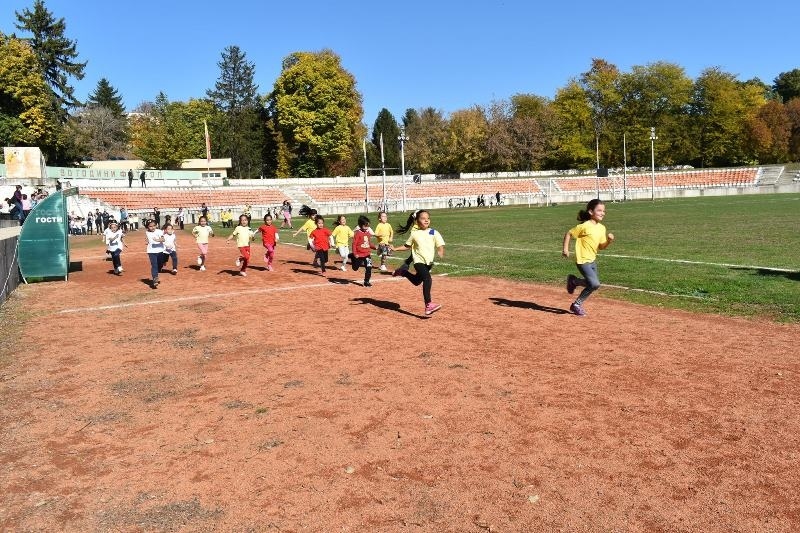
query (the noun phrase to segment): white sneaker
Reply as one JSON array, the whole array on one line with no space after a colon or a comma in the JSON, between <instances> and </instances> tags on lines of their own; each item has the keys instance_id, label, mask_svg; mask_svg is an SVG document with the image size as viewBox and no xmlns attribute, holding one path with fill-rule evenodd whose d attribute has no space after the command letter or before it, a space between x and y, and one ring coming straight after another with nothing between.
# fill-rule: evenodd
<instances>
[{"instance_id":1,"label":"white sneaker","mask_svg":"<svg viewBox=\"0 0 800 533\"><path fill-rule=\"evenodd\" d=\"M177 274L178 272L178 270L176 269L172 269L172 274Z\"/></svg>"},{"instance_id":2,"label":"white sneaker","mask_svg":"<svg viewBox=\"0 0 800 533\"><path fill-rule=\"evenodd\" d=\"M201 265L199 269L201 271L205 271L206 269L207 268L203 265Z\"/></svg>"},{"instance_id":3,"label":"white sneaker","mask_svg":"<svg viewBox=\"0 0 800 533\"><path fill-rule=\"evenodd\" d=\"M239 258L237 258L235 262L235 266L237 267L241 267L241 259Z\"/></svg>"},{"instance_id":4,"label":"white sneaker","mask_svg":"<svg viewBox=\"0 0 800 533\"><path fill-rule=\"evenodd\" d=\"M344 265L343 264L340 268L341 271L347 271L347 267Z\"/></svg>"},{"instance_id":5,"label":"white sneaker","mask_svg":"<svg viewBox=\"0 0 800 533\"><path fill-rule=\"evenodd\" d=\"M247 273L243 271L241 271L240 270L239 275L245 277L247 276Z\"/></svg>"},{"instance_id":6,"label":"white sneaker","mask_svg":"<svg viewBox=\"0 0 800 533\"><path fill-rule=\"evenodd\" d=\"M385 264L381 264L380 267L380 271L387 271L387 268Z\"/></svg>"},{"instance_id":7,"label":"white sneaker","mask_svg":"<svg viewBox=\"0 0 800 533\"><path fill-rule=\"evenodd\" d=\"M197 263L200 267L201 266L203 265L203 261L201 256L198 256L197 259Z\"/></svg>"},{"instance_id":8,"label":"white sneaker","mask_svg":"<svg viewBox=\"0 0 800 533\"><path fill-rule=\"evenodd\" d=\"M119 266L117 270L119 272L117 273L122 273L124 271L122 266Z\"/></svg>"}]
</instances>

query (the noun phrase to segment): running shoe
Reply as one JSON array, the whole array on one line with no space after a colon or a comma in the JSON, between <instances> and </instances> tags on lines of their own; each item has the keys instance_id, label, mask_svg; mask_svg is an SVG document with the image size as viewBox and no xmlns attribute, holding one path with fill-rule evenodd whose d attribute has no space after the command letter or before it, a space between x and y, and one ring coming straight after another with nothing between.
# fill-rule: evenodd
<instances>
[{"instance_id":1,"label":"running shoe","mask_svg":"<svg viewBox=\"0 0 800 533\"><path fill-rule=\"evenodd\" d=\"M239 275L245 277L247 276L247 273L243 271L241 271L240 270Z\"/></svg>"},{"instance_id":2,"label":"running shoe","mask_svg":"<svg viewBox=\"0 0 800 533\"><path fill-rule=\"evenodd\" d=\"M425 313L426 315L430 315L437 311L442 307L440 306L442 305L431 302L426 305L425 309Z\"/></svg>"},{"instance_id":3,"label":"running shoe","mask_svg":"<svg viewBox=\"0 0 800 533\"><path fill-rule=\"evenodd\" d=\"M583 306L573 303L570 307L570 312L571 312L577 316L582 316L580 317L587 316L587 315L586 311L581 307Z\"/></svg>"},{"instance_id":4,"label":"running shoe","mask_svg":"<svg viewBox=\"0 0 800 533\"><path fill-rule=\"evenodd\" d=\"M268 271L272 271L274 270L272 266L273 265L267 265L267 267L266 267Z\"/></svg>"},{"instance_id":5,"label":"running shoe","mask_svg":"<svg viewBox=\"0 0 800 533\"><path fill-rule=\"evenodd\" d=\"M387 271L387 268L385 264L381 264L379 268L381 272L382 271Z\"/></svg>"},{"instance_id":6,"label":"running shoe","mask_svg":"<svg viewBox=\"0 0 800 533\"><path fill-rule=\"evenodd\" d=\"M205 271L206 269L207 268L203 265L201 265L199 269L201 271Z\"/></svg>"}]
</instances>

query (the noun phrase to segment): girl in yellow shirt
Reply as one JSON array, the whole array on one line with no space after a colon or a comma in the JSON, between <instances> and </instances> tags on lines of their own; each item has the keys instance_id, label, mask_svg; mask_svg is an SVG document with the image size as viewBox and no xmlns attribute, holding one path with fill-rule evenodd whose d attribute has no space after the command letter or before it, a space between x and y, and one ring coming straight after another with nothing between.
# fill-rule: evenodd
<instances>
[{"instance_id":1,"label":"girl in yellow shirt","mask_svg":"<svg viewBox=\"0 0 800 533\"><path fill-rule=\"evenodd\" d=\"M571 274L567 278L567 290L569 294L573 294L577 286L585 287L577 298L570 306L570 311L579 316L587 316L582 304L600 285L596 260L597 252L609 246L614 241L614 235L606 232L605 226L601 223L605 215L605 206L601 200L593 199L587 205L585 210L579 210L578 219L581 223L566 232L564 237L562 255L568 258L570 254L569 247L571 238L575 238L575 253L577 270L585 277L579 278Z\"/></svg>"}]
</instances>

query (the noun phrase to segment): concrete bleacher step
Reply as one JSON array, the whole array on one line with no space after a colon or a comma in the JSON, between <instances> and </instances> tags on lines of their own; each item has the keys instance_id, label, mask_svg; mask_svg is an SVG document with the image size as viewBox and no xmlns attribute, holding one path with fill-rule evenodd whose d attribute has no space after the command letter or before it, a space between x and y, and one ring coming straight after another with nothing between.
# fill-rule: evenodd
<instances>
[{"instance_id":1,"label":"concrete bleacher step","mask_svg":"<svg viewBox=\"0 0 800 533\"><path fill-rule=\"evenodd\" d=\"M761 167L761 172L758 181L758 185L763 186L771 186L791 183L791 177L787 173L786 177L789 179L784 179L785 167L773 165L774 166L767 166Z\"/></svg>"}]
</instances>

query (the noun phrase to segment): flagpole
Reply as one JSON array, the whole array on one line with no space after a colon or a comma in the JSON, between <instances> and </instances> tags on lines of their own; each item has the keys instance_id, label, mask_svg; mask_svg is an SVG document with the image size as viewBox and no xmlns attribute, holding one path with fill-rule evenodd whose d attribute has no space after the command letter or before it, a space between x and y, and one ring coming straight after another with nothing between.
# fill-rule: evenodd
<instances>
[{"instance_id":1,"label":"flagpole","mask_svg":"<svg viewBox=\"0 0 800 533\"><path fill-rule=\"evenodd\" d=\"M206 148L207 164L207 176L210 180L210 169L211 151L210 138L206 119L204 121L204 128Z\"/></svg>"},{"instance_id":2,"label":"flagpole","mask_svg":"<svg viewBox=\"0 0 800 533\"><path fill-rule=\"evenodd\" d=\"M365 137L362 141L362 146L364 157L364 174L365 196L365 212L367 213L369 212L368 203L369 198L368 191L368 184L367 180L368 174L368 167L366 145L366 141Z\"/></svg>"},{"instance_id":3,"label":"flagpole","mask_svg":"<svg viewBox=\"0 0 800 533\"><path fill-rule=\"evenodd\" d=\"M383 200L383 204L382 211L388 211L386 203L387 203L386 194L386 172L384 155L384 151L383 136L381 132L380 137L381 160L382 170L382 178Z\"/></svg>"}]
</instances>

